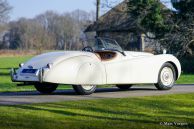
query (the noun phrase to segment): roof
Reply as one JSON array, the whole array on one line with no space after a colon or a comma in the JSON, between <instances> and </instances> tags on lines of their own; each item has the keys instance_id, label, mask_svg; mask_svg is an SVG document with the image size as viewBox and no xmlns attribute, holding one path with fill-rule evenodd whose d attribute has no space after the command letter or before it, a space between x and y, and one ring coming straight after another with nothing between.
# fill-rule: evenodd
<instances>
[{"instance_id":1,"label":"roof","mask_svg":"<svg viewBox=\"0 0 194 129\"><path fill-rule=\"evenodd\" d=\"M137 29L135 22L136 24L136 20L131 17L127 11L127 0L125 0L113 8L105 14L99 18L98 22L95 22L87 27L85 31L86 32L90 32L94 31L101 32L124 32L122 31L135 32L133 31Z\"/></svg>"},{"instance_id":2,"label":"roof","mask_svg":"<svg viewBox=\"0 0 194 129\"><path fill-rule=\"evenodd\" d=\"M126 0L115 7L99 18L98 22L96 22L93 24L89 25L85 31L85 32L98 31L126 31L133 28L130 28L133 26L133 22L132 18L128 15L126 11L127 11L126 6L127 8Z\"/></svg>"}]
</instances>

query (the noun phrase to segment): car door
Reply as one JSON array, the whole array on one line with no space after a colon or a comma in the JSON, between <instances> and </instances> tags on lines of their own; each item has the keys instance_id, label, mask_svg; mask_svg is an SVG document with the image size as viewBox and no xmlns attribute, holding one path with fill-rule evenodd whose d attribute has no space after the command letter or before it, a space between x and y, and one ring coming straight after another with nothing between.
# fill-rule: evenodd
<instances>
[{"instance_id":1,"label":"car door","mask_svg":"<svg viewBox=\"0 0 194 129\"><path fill-rule=\"evenodd\" d=\"M138 58L133 56L129 54L125 55L127 56L123 56L123 55L116 59L111 61L105 62L104 63L106 70L107 80L107 84L134 84L149 83L153 83L156 79L157 77L152 76L155 75L153 65L153 63L146 58L140 57Z\"/></svg>"}]
</instances>

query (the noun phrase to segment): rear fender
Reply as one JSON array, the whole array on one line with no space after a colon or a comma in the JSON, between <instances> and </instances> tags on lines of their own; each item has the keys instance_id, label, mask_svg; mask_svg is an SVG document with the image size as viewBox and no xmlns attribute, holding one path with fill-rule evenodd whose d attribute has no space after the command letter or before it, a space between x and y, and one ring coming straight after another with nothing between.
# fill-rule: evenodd
<instances>
[{"instance_id":1,"label":"rear fender","mask_svg":"<svg viewBox=\"0 0 194 129\"><path fill-rule=\"evenodd\" d=\"M93 62L88 62L82 65L81 66L78 72L76 79L79 84L89 85L93 84L94 85L101 85L106 83L106 79L105 68L101 63Z\"/></svg>"},{"instance_id":2,"label":"rear fender","mask_svg":"<svg viewBox=\"0 0 194 129\"><path fill-rule=\"evenodd\" d=\"M100 84L104 82L103 78L106 78L102 75L104 75L103 71L103 67L100 63L100 61L88 56L78 56L80 57L75 57L62 61L54 66L48 71L45 71L43 79L44 82L47 82L61 84L72 84L76 85L85 84Z\"/></svg>"}]
</instances>

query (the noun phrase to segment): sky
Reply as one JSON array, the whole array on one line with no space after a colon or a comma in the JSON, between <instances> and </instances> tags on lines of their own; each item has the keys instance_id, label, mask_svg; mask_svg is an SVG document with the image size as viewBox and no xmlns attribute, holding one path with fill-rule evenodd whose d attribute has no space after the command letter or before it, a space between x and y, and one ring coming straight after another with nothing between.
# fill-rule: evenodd
<instances>
[{"instance_id":1,"label":"sky","mask_svg":"<svg viewBox=\"0 0 194 129\"><path fill-rule=\"evenodd\" d=\"M59 13L69 12L79 9L87 11L91 11L91 10L95 11L95 1L97 0L7 0L9 4L13 7L13 9L10 14L10 20L17 20L22 17L31 18L35 17L36 16L49 10L51 10L55 11ZM113 1L117 1L121 2L123 0L111 0ZM105 12L101 12L101 14L103 13ZM164 0L167 1L169 0Z\"/></svg>"},{"instance_id":2,"label":"sky","mask_svg":"<svg viewBox=\"0 0 194 129\"><path fill-rule=\"evenodd\" d=\"M70 12L77 9L81 9L87 11L95 10L95 0L7 0L8 2L13 8L12 12L10 14L10 19L12 20L16 20L20 18L21 17L32 18L38 15L39 14L46 12L48 10L52 10L61 13L66 12Z\"/></svg>"}]
</instances>

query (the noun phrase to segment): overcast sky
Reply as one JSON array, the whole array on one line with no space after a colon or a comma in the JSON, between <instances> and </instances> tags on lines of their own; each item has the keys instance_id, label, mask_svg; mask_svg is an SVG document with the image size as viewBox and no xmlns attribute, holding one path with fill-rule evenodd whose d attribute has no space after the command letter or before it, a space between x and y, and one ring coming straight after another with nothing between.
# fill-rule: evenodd
<instances>
[{"instance_id":1,"label":"overcast sky","mask_svg":"<svg viewBox=\"0 0 194 129\"><path fill-rule=\"evenodd\" d=\"M21 17L32 18L39 14L43 13L48 10L52 10L61 13L66 12L70 12L74 10L79 9L87 11L95 10L95 1L97 0L7 0L9 3L13 8L13 9L10 15L11 20L16 20L20 18ZM121 2L123 0L118 0L117 1ZM112 0L112 1L116 1L116 0ZM104 12L103 10L102 14Z\"/></svg>"}]
</instances>

